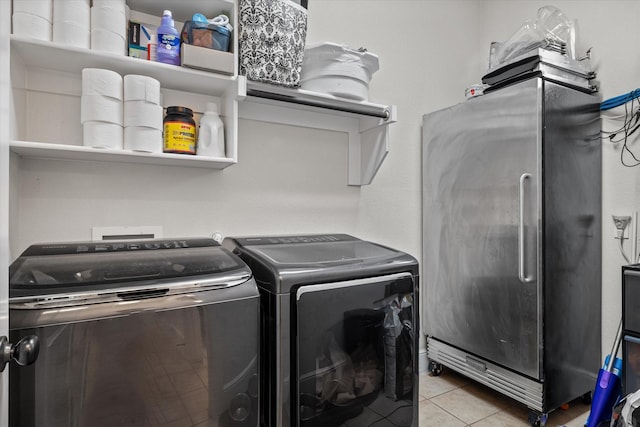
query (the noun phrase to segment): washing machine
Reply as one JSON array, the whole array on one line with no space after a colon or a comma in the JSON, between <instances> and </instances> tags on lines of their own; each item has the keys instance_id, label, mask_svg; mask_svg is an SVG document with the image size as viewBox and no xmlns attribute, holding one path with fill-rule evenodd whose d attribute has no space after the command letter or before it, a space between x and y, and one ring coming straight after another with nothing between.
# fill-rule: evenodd
<instances>
[{"instance_id":1,"label":"washing machine","mask_svg":"<svg viewBox=\"0 0 640 427\"><path fill-rule=\"evenodd\" d=\"M379 427L418 426L418 263L411 255L345 234L323 234L319 235L241 237L225 238L223 245L233 250L252 270L260 292L261 310L261 426L266 427L374 426Z\"/></svg>"},{"instance_id":2,"label":"washing machine","mask_svg":"<svg viewBox=\"0 0 640 427\"><path fill-rule=\"evenodd\" d=\"M13 344L27 338L39 344L39 355L32 365L19 367L13 363L10 369L9 424L16 427L101 426L205 426L216 427L257 426L259 404L259 294L250 270L241 259L211 239L177 239L47 244L30 246L10 267L10 339Z\"/></svg>"}]
</instances>

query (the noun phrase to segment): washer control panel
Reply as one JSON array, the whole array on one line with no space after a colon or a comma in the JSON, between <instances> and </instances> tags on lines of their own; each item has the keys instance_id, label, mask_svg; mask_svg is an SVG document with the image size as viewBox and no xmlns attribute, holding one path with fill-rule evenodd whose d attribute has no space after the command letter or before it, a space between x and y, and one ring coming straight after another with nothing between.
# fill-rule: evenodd
<instances>
[{"instance_id":1,"label":"washer control panel","mask_svg":"<svg viewBox=\"0 0 640 427\"><path fill-rule=\"evenodd\" d=\"M82 253L119 252L149 250L160 250L179 249L214 246L220 246L219 243L211 239L178 239L172 240L166 239L156 239L121 241L76 242L32 245L24 252L23 256L52 255L58 255Z\"/></svg>"}]
</instances>

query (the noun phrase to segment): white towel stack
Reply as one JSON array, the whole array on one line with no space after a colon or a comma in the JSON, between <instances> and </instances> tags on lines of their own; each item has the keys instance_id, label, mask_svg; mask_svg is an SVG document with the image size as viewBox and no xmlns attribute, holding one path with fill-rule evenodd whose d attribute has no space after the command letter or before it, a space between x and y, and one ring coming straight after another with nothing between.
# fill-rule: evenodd
<instances>
[{"instance_id":1,"label":"white towel stack","mask_svg":"<svg viewBox=\"0 0 640 427\"><path fill-rule=\"evenodd\" d=\"M13 0L12 29L14 35L48 41L52 41L52 17L53 13L52 4L52 0Z\"/></svg>"},{"instance_id":2,"label":"white towel stack","mask_svg":"<svg viewBox=\"0 0 640 427\"><path fill-rule=\"evenodd\" d=\"M157 153L162 153L162 148L163 108L160 104L160 82L152 77L138 75L124 75L124 148L130 150Z\"/></svg>"},{"instance_id":3,"label":"white towel stack","mask_svg":"<svg viewBox=\"0 0 640 427\"><path fill-rule=\"evenodd\" d=\"M83 145L96 148L117 149L123 149L123 78L117 73L110 70L94 68L84 68L82 73L81 122L83 126Z\"/></svg>"},{"instance_id":4,"label":"white towel stack","mask_svg":"<svg viewBox=\"0 0 640 427\"><path fill-rule=\"evenodd\" d=\"M125 0L93 0L93 5L91 9L91 49L123 55L127 55L127 28L126 5Z\"/></svg>"},{"instance_id":5,"label":"white towel stack","mask_svg":"<svg viewBox=\"0 0 640 427\"><path fill-rule=\"evenodd\" d=\"M64 45L85 48L90 48L90 0L53 0L53 41Z\"/></svg>"}]
</instances>

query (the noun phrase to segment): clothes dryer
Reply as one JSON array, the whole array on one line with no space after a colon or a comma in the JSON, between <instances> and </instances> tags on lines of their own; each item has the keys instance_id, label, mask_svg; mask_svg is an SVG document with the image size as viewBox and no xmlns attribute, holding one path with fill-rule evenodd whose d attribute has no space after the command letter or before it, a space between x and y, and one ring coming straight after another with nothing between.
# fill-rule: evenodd
<instances>
[{"instance_id":1,"label":"clothes dryer","mask_svg":"<svg viewBox=\"0 0 640 427\"><path fill-rule=\"evenodd\" d=\"M259 288L261 301L261 424L266 427L302 427L372 425L376 427L418 426L418 263L412 256L390 248L343 234L226 238L223 245L229 247L250 266Z\"/></svg>"}]
</instances>

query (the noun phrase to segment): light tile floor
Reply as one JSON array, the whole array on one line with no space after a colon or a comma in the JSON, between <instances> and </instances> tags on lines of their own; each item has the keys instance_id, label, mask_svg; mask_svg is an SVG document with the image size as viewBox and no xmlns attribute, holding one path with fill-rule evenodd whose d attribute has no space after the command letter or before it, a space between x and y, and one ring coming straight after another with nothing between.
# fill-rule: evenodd
<instances>
[{"instance_id":1,"label":"light tile floor","mask_svg":"<svg viewBox=\"0 0 640 427\"><path fill-rule=\"evenodd\" d=\"M529 409L524 405L489 388L465 377L449 369L445 368L440 376L435 377L427 373L421 373L419 380L419 427L425 427L530 427L528 420ZM546 426L551 427L561 426L574 427L582 427L591 408L578 399L569 403L569 409L557 409L549 415Z\"/></svg>"}]
</instances>

